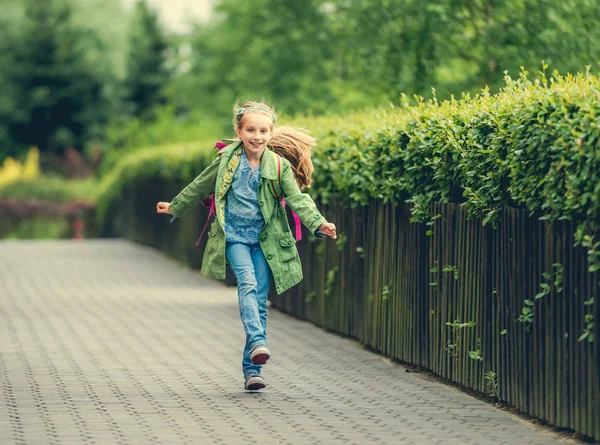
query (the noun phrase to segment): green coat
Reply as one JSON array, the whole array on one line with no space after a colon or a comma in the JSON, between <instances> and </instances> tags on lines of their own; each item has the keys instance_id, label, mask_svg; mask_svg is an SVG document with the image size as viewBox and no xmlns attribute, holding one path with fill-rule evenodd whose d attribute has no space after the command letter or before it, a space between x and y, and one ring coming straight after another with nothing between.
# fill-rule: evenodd
<instances>
[{"instance_id":1,"label":"green coat","mask_svg":"<svg viewBox=\"0 0 600 445\"><path fill-rule=\"evenodd\" d=\"M289 161L281 157L281 189L278 180L278 155L266 148L261 159L261 182L258 189L258 200L265 224L260 234L260 245L272 272L277 293L280 294L300 282L303 278L301 264L284 208L270 189L272 179L279 195L282 191L288 206L297 214L313 236L319 226L327 221L320 213L309 195L301 192L297 184ZM222 155L216 159L196 178L174 198L170 204L170 211L176 217L182 216L213 192L227 186L223 183L225 170L234 152L242 145L240 141L223 149ZM215 218L211 226L203 259L201 273L214 279L224 279L226 274L225 233L219 218ZM214 201L218 210L224 204L217 192Z\"/></svg>"}]
</instances>

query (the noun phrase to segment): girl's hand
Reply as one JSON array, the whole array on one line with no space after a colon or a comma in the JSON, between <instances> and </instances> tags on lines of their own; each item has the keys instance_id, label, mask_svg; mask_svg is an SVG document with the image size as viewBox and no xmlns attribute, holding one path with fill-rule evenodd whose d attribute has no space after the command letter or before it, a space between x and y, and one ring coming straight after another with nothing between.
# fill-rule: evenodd
<instances>
[{"instance_id":1,"label":"girl's hand","mask_svg":"<svg viewBox=\"0 0 600 445\"><path fill-rule=\"evenodd\" d=\"M157 205L157 213L171 214L170 208L169 207L169 203L165 202L158 202Z\"/></svg>"},{"instance_id":2,"label":"girl's hand","mask_svg":"<svg viewBox=\"0 0 600 445\"><path fill-rule=\"evenodd\" d=\"M332 223L324 223L316 230L319 232L323 234L324 235L329 236L333 239L337 239L336 228L334 224Z\"/></svg>"}]
</instances>

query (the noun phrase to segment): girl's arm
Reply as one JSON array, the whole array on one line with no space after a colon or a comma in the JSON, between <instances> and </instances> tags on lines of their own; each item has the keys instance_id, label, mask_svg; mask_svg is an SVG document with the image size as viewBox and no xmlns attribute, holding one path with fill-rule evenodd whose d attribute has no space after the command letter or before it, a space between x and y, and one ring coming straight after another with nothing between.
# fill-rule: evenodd
<instances>
[{"instance_id":1,"label":"girl's arm","mask_svg":"<svg viewBox=\"0 0 600 445\"><path fill-rule=\"evenodd\" d=\"M210 195L210 193L214 192L217 172L218 172L221 157L218 157L198 176L175 197L169 204L168 208L171 214L175 217L180 217L196 206L202 199Z\"/></svg>"},{"instance_id":2,"label":"girl's arm","mask_svg":"<svg viewBox=\"0 0 600 445\"><path fill-rule=\"evenodd\" d=\"M322 216L312 198L307 193L302 193L298 186L289 162L284 162L282 170L282 188L286 202L290 207L299 217L301 221L310 231L313 236L316 236L318 228L325 235L336 238L335 227L332 223L328 223L326 219Z\"/></svg>"}]
</instances>

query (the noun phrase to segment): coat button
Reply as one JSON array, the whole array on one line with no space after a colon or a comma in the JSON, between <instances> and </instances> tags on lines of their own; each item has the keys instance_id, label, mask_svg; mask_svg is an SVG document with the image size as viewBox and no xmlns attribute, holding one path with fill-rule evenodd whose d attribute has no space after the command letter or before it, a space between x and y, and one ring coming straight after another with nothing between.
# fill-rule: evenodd
<instances>
[{"instance_id":1,"label":"coat button","mask_svg":"<svg viewBox=\"0 0 600 445\"><path fill-rule=\"evenodd\" d=\"M272 254L268 254L267 257L267 259L271 260L273 257L273 255Z\"/></svg>"},{"instance_id":2,"label":"coat button","mask_svg":"<svg viewBox=\"0 0 600 445\"><path fill-rule=\"evenodd\" d=\"M264 242L265 240L266 242L267 236L267 235L264 235L259 239Z\"/></svg>"}]
</instances>

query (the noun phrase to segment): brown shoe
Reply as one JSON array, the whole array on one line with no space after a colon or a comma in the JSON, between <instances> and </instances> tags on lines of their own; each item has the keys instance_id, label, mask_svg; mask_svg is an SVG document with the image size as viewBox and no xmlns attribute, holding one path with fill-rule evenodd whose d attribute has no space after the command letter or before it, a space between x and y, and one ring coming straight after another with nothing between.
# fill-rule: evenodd
<instances>
[{"instance_id":1,"label":"brown shoe","mask_svg":"<svg viewBox=\"0 0 600 445\"><path fill-rule=\"evenodd\" d=\"M264 365L270 357L270 351L265 347L255 347L251 352L250 357L253 365Z\"/></svg>"}]
</instances>

